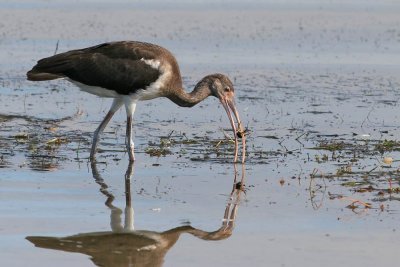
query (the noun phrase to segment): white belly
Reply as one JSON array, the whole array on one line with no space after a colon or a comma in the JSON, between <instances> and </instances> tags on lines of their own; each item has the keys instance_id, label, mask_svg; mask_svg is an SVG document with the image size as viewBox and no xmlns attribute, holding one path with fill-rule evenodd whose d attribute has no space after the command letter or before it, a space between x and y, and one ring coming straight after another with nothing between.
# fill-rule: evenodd
<instances>
[{"instance_id":1,"label":"white belly","mask_svg":"<svg viewBox=\"0 0 400 267\"><path fill-rule=\"evenodd\" d=\"M115 98L120 97L120 95L115 91L107 89L101 87L93 86L86 85L82 83L66 78L69 81L74 84L81 90L89 93L95 95L102 97Z\"/></svg>"},{"instance_id":2,"label":"white belly","mask_svg":"<svg viewBox=\"0 0 400 267\"><path fill-rule=\"evenodd\" d=\"M81 90L88 93L99 96L100 97L113 98L117 98L123 96L119 94L116 91L107 89L101 87L93 86L86 85L76 81L70 79L66 79L75 85ZM135 93L127 95L138 100L150 100L161 96L161 94L159 89L154 83L144 89L140 89L135 92Z\"/></svg>"}]
</instances>

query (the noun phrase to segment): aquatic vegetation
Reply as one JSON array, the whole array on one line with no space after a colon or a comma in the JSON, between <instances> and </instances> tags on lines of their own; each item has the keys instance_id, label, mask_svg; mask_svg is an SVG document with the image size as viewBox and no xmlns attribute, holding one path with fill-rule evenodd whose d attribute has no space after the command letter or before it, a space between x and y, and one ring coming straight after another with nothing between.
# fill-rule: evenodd
<instances>
[{"instance_id":1,"label":"aquatic vegetation","mask_svg":"<svg viewBox=\"0 0 400 267\"><path fill-rule=\"evenodd\" d=\"M346 145L344 142L334 141L321 141L318 146L317 146L312 149L320 150L324 150L333 151L342 150L344 149Z\"/></svg>"},{"instance_id":2,"label":"aquatic vegetation","mask_svg":"<svg viewBox=\"0 0 400 267\"><path fill-rule=\"evenodd\" d=\"M379 151L381 153L383 153L387 151L400 150L400 142L393 140L386 140L386 139L380 142L375 145L375 149Z\"/></svg>"}]
</instances>

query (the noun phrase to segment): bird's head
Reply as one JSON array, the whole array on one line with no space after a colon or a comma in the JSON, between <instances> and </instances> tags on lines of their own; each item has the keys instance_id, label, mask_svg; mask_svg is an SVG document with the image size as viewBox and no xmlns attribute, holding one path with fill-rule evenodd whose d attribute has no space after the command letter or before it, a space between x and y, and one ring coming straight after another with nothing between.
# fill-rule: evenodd
<instances>
[{"instance_id":1,"label":"bird's head","mask_svg":"<svg viewBox=\"0 0 400 267\"><path fill-rule=\"evenodd\" d=\"M218 98L227 113L230 122L234 133L235 143L235 162L237 158L237 149L238 145L237 138L242 138L243 145L245 145L244 129L240 120L239 113L238 113L234 99L235 94L233 84L229 78L225 75L221 74L213 74L205 77L202 81L206 81L212 95ZM236 119L237 127L236 126L233 118L232 113ZM242 161L244 161L244 149Z\"/></svg>"}]
</instances>

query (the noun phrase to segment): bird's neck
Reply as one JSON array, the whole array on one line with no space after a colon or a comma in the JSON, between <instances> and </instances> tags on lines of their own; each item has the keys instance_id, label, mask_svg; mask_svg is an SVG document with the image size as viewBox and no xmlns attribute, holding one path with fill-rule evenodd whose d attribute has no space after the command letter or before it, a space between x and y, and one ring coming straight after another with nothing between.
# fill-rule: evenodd
<instances>
[{"instance_id":1,"label":"bird's neck","mask_svg":"<svg viewBox=\"0 0 400 267\"><path fill-rule=\"evenodd\" d=\"M211 92L208 85L207 85L203 80L198 83L197 84L192 92L188 93L182 88L181 87L176 90L170 95L167 97L171 100L178 105L182 107L192 107L206 98L211 95Z\"/></svg>"}]
</instances>

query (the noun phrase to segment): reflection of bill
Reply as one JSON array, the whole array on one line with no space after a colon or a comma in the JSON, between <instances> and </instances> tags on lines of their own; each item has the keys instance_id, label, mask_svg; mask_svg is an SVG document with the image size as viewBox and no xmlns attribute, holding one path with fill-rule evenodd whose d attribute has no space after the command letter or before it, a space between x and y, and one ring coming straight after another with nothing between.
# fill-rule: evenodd
<instances>
[{"instance_id":1,"label":"reflection of bill","mask_svg":"<svg viewBox=\"0 0 400 267\"><path fill-rule=\"evenodd\" d=\"M209 232L197 229L189 225L185 226L180 226L163 232L159 232L142 230L134 230L134 213L131 204L130 178L133 172L133 164L129 165L125 176L126 196L125 219L123 226L121 216L123 211L112 204L114 196L107 190L108 186L101 177L94 163L92 169L93 177L100 186L100 190L107 198L105 204L111 211L111 225L112 231L84 233L60 238L56 237L28 236L27 239L38 247L65 251L82 253L90 256L92 261L99 266L161 266L166 253L177 241L182 233L188 233L204 240L221 240L230 237L232 233L240 199L241 193L243 192L244 172L242 172L242 176L239 182L237 177L236 166L233 188L230 194L229 200L224 212L223 222L221 227L215 231Z\"/></svg>"}]
</instances>

